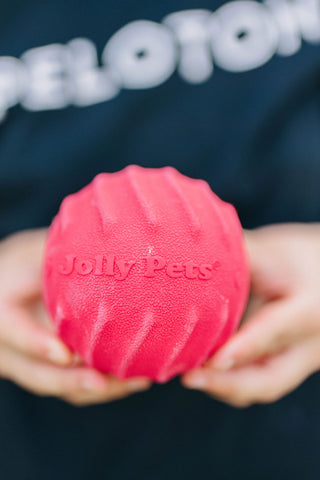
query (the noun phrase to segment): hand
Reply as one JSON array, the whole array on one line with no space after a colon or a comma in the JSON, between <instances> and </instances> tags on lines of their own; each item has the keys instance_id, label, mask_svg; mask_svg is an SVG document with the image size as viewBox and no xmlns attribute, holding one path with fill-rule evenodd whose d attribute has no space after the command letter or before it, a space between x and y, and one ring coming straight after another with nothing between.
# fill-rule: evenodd
<instances>
[{"instance_id":1,"label":"hand","mask_svg":"<svg viewBox=\"0 0 320 480\"><path fill-rule=\"evenodd\" d=\"M120 381L109 375L104 375L94 370L84 366L82 361L69 350L55 335L53 325L46 314L42 301L41 290L41 266L46 230L34 230L13 235L0 242L0 376L7 379L36 394L44 396L56 396L78 406L106 402L120 398L149 387L150 382L142 378L137 378L126 381Z\"/></svg>"},{"instance_id":2,"label":"hand","mask_svg":"<svg viewBox=\"0 0 320 480\"><path fill-rule=\"evenodd\" d=\"M234 406L245 407L255 403L267 403L276 401L297 387L309 376L320 369L320 224L286 224L261 228L245 233L251 266L252 295L244 321L239 330L203 367L185 374L182 381L185 386L202 390Z\"/></svg>"}]
</instances>

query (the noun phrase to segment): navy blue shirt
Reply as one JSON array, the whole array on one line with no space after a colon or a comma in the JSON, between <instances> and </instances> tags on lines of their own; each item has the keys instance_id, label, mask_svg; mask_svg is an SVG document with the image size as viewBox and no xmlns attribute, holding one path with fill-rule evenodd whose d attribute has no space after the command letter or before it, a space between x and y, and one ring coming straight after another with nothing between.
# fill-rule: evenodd
<instances>
[{"instance_id":1,"label":"navy blue shirt","mask_svg":"<svg viewBox=\"0 0 320 480\"><path fill-rule=\"evenodd\" d=\"M320 221L320 86L320 2L271 2L267 5L257 1L240 2L176 0L156 2L144 0L91 1L61 0L33 1L4 0L0 10L0 237L22 229L48 225L64 196L81 188L102 171L115 171L133 163L148 167L174 166L186 175L206 179L216 193L236 206L244 227L251 228L268 223L294 221ZM320 375L314 375L292 394L272 405L235 410L198 392L185 390L176 379L163 386L154 385L150 391L110 404L77 409L57 399L37 397L4 380L0 380L0 457L2 478L22 480L107 479L185 480L194 478L235 479L320 479L320 463L317 447L320 442Z\"/></svg>"}]
</instances>

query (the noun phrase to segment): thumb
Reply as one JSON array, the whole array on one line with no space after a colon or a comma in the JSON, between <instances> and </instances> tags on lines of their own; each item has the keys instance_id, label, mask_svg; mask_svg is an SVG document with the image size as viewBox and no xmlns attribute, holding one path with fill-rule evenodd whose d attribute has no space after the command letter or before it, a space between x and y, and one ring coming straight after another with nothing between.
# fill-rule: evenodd
<instances>
[{"instance_id":1,"label":"thumb","mask_svg":"<svg viewBox=\"0 0 320 480\"><path fill-rule=\"evenodd\" d=\"M300 340L306 333L301 326L304 322L301 322L301 307L298 300L288 299L284 300L278 300L265 304L246 321L235 336L228 341L209 362L211 366L219 370L225 370L246 364L279 351Z\"/></svg>"},{"instance_id":2,"label":"thumb","mask_svg":"<svg viewBox=\"0 0 320 480\"><path fill-rule=\"evenodd\" d=\"M43 360L48 360L59 365L69 365L73 359L72 353L62 341L56 337L56 335L47 328L36 321L33 315L29 313L27 309L20 307L8 309L0 309L0 342L8 346L12 349L28 356L36 357Z\"/></svg>"}]
</instances>

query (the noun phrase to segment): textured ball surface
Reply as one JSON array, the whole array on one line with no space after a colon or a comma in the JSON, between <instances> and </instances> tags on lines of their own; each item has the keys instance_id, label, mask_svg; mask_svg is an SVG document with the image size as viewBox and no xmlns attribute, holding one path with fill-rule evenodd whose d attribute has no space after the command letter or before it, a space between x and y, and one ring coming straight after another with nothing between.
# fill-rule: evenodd
<instances>
[{"instance_id":1,"label":"textured ball surface","mask_svg":"<svg viewBox=\"0 0 320 480\"><path fill-rule=\"evenodd\" d=\"M87 364L101 371L111 373L120 378L135 376L146 376L158 382L164 382L175 376L201 364L219 348L237 328L247 302L249 286L249 272L243 242L242 230L235 208L218 198L205 181L190 179L172 168L148 169L132 165L117 173L102 173L80 191L65 198L49 230L46 246L43 276L44 300L62 340L74 351L78 352Z\"/></svg>"}]
</instances>

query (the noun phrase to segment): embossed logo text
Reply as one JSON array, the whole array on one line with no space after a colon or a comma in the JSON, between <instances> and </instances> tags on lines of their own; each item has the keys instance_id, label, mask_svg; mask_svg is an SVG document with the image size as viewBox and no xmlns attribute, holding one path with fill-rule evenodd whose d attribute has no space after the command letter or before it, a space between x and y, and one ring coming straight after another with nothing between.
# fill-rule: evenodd
<instances>
[{"instance_id":1,"label":"embossed logo text","mask_svg":"<svg viewBox=\"0 0 320 480\"><path fill-rule=\"evenodd\" d=\"M183 278L191 280L199 279L200 280L209 280L213 278L213 273L218 270L221 266L220 262L216 261L213 263L201 263L190 260L183 262L168 261L165 257L157 255L143 257L141 267L141 261L135 260L124 260L113 254L107 255L97 255L90 259L71 254L66 255L62 263L58 265L58 270L61 275L70 275L73 273L84 276L88 275L103 276L110 276L119 281L125 280L136 266L134 273L149 278L153 278L162 273L166 274L169 278Z\"/></svg>"}]
</instances>

